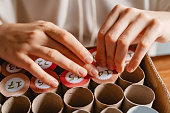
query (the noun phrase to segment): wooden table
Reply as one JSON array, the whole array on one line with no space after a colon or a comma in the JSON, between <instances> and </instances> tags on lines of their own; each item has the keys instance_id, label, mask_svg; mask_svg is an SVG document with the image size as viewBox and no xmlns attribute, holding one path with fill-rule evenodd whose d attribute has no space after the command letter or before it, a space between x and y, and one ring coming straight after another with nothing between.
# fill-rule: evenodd
<instances>
[{"instance_id":1,"label":"wooden table","mask_svg":"<svg viewBox=\"0 0 170 113\"><path fill-rule=\"evenodd\" d=\"M152 57L152 59L156 68L165 84L167 86L169 93L170 91L170 55L165 55L167 56L162 56Z\"/></svg>"}]
</instances>

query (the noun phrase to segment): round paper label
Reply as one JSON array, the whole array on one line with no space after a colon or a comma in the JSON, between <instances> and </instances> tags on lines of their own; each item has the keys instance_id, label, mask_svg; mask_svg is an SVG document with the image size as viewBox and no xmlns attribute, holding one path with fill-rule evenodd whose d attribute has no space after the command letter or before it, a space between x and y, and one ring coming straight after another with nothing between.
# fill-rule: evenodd
<instances>
[{"instance_id":1,"label":"round paper label","mask_svg":"<svg viewBox=\"0 0 170 113\"><path fill-rule=\"evenodd\" d=\"M128 54L126 56L126 61L130 61L132 58L134 54L135 53L131 50L128 50Z\"/></svg>"},{"instance_id":2,"label":"round paper label","mask_svg":"<svg viewBox=\"0 0 170 113\"><path fill-rule=\"evenodd\" d=\"M9 80L5 83L5 89L9 92L13 92L18 91L23 88L23 87L25 83L23 79L21 78L16 77L14 78L13 78Z\"/></svg>"},{"instance_id":3,"label":"round paper label","mask_svg":"<svg viewBox=\"0 0 170 113\"><path fill-rule=\"evenodd\" d=\"M6 69L9 73L15 73L20 71L21 70L23 69L19 68L12 64L7 64Z\"/></svg>"},{"instance_id":4,"label":"round paper label","mask_svg":"<svg viewBox=\"0 0 170 113\"><path fill-rule=\"evenodd\" d=\"M49 86L38 79L36 79L35 82L35 86L40 89L46 89L51 87Z\"/></svg>"},{"instance_id":5,"label":"round paper label","mask_svg":"<svg viewBox=\"0 0 170 113\"><path fill-rule=\"evenodd\" d=\"M49 68L52 64L52 62L44 60L45 59L39 58L35 61L42 69L46 69Z\"/></svg>"},{"instance_id":6,"label":"round paper label","mask_svg":"<svg viewBox=\"0 0 170 113\"><path fill-rule=\"evenodd\" d=\"M81 83L79 82L83 81L84 78L83 78L71 73L72 72L68 72L65 77L66 81L70 83Z\"/></svg>"},{"instance_id":7,"label":"round paper label","mask_svg":"<svg viewBox=\"0 0 170 113\"><path fill-rule=\"evenodd\" d=\"M111 78L113 74L114 73L110 70L108 70L105 66L104 68L99 66L97 66L97 67L99 71L98 75L95 77L101 80L106 80Z\"/></svg>"}]
</instances>

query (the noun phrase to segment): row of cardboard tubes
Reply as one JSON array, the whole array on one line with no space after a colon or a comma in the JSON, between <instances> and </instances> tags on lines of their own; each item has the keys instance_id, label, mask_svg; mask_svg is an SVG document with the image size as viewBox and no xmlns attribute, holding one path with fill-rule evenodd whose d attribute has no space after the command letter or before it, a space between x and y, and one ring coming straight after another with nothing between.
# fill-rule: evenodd
<instances>
[{"instance_id":1,"label":"row of cardboard tubes","mask_svg":"<svg viewBox=\"0 0 170 113\"><path fill-rule=\"evenodd\" d=\"M87 88L83 87L77 87L69 89L64 95L63 100L62 100L61 96L53 92L43 93L39 95L33 100L32 105L28 97L24 96L25 95L15 97L11 97L6 100L1 109L3 113L31 113L29 112L38 113L52 113L56 112L61 113L70 113L74 112L76 113L75 109L76 110L85 110L80 112L81 113L86 113L90 112L97 113L101 112L102 113L108 113L103 111L102 110L108 107L115 107L111 109L114 109L115 113L122 113L122 111L126 113L131 107L141 105L149 107L151 109L153 102L155 98L155 95L151 88L147 87L148 86L133 84L127 87L123 93L123 91L121 87L115 84L111 83L105 83L107 84L102 84L97 86L94 91L94 96L92 92L92 91ZM65 109L64 107L65 104ZM31 110L32 107L32 112Z\"/></svg>"}]
</instances>

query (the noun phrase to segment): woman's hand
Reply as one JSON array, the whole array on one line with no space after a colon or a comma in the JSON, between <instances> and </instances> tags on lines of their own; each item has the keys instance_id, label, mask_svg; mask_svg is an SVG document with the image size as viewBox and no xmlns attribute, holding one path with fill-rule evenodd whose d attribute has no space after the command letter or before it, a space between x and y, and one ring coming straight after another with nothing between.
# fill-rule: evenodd
<instances>
[{"instance_id":1,"label":"woman's hand","mask_svg":"<svg viewBox=\"0 0 170 113\"><path fill-rule=\"evenodd\" d=\"M93 58L91 54L89 52L73 35L68 32L49 22L41 21L36 21L36 22L24 24L5 24L0 26L0 58L1 58L19 67L23 68L27 70L39 79L50 86L57 87L58 85L56 78L51 76L42 69L41 70L40 66L33 61L30 56L35 56L43 58L47 60L55 63L65 69L81 77L82 77L86 76L88 72L90 75L95 76L98 74L97 70L91 63L93 62Z\"/></svg>"},{"instance_id":2,"label":"woman's hand","mask_svg":"<svg viewBox=\"0 0 170 113\"><path fill-rule=\"evenodd\" d=\"M101 66L106 66L110 69L116 69L119 73L123 71L124 69L125 57L128 51L129 46L133 44L137 44L137 47L134 55L127 67L128 72L133 72L137 67L152 44L155 41L163 43L168 42L170 39L170 13L168 12L161 12L147 11L133 8L129 8L121 5L116 5L113 9L107 18L100 30L99 29L97 44L97 53L95 58L96 58L97 63Z\"/></svg>"}]
</instances>

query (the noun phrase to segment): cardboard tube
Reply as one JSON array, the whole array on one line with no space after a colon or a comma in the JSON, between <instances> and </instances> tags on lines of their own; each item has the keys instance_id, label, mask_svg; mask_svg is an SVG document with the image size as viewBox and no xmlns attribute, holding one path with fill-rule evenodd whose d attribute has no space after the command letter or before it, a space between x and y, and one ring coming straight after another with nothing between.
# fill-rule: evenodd
<instances>
[{"instance_id":1,"label":"cardboard tube","mask_svg":"<svg viewBox=\"0 0 170 113\"><path fill-rule=\"evenodd\" d=\"M124 113L118 109L114 107L108 107L106 108L105 109L100 112L102 113Z\"/></svg>"},{"instance_id":2,"label":"cardboard tube","mask_svg":"<svg viewBox=\"0 0 170 113\"><path fill-rule=\"evenodd\" d=\"M144 106L137 106L130 108L127 113L158 113L155 109Z\"/></svg>"},{"instance_id":3,"label":"cardboard tube","mask_svg":"<svg viewBox=\"0 0 170 113\"><path fill-rule=\"evenodd\" d=\"M34 92L34 96L35 98L38 94L42 93L49 92L61 93L61 91L58 91L62 89L58 87L60 86L56 87L58 88L51 87L47 85L35 77L33 76L31 79L30 87ZM46 70L46 72L57 79L60 84L60 80L58 76L54 71L50 70Z\"/></svg>"},{"instance_id":4,"label":"cardboard tube","mask_svg":"<svg viewBox=\"0 0 170 113\"><path fill-rule=\"evenodd\" d=\"M88 89L83 87L74 87L76 88L72 88L67 91L64 96L64 102L66 106L65 105L66 113L70 113L76 110L83 110L87 111L92 112L93 107L93 103L94 99L92 92Z\"/></svg>"},{"instance_id":5,"label":"cardboard tube","mask_svg":"<svg viewBox=\"0 0 170 113\"><path fill-rule=\"evenodd\" d=\"M125 89L124 94L125 94L125 98L122 109L124 111L122 112L127 112L130 108L134 106L141 105L149 107L152 107L153 102L155 98L155 95L152 89L146 86L133 84L129 86Z\"/></svg>"},{"instance_id":6,"label":"cardboard tube","mask_svg":"<svg viewBox=\"0 0 170 113\"><path fill-rule=\"evenodd\" d=\"M130 73L125 69L123 73L120 74L117 82L120 87L124 90L130 85L135 83L136 84L143 85L145 77L145 75L143 71L140 67L137 67L137 68L134 72Z\"/></svg>"},{"instance_id":7,"label":"cardboard tube","mask_svg":"<svg viewBox=\"0 0 170 113\"><path fill-rule=\"evenodd\" d=\"M91 86L90 90L91 88L92 92L98 85L106 83L115 83L118 78L118 76L119 74L115 71L108 70L106 67L103 67L97 66L97 68L99 71L98 75L95 77L90 78L92 79L90 87Z\"/></svg>"},{"instance_id":8,"label":"cardboard tube","mask_svg":"<svg viewBox=\"0 0 170 113\"><path fill-rule=\"evenodd\" d=\"M5 99L5 98L0 92L0 105L2 105L4 103Z\"/></svg>"},{"instance_id":9,"label":"cardboard tube","mask_svg":"<svg viewBox=\"0 0 170 113\"><path fill-rule=\"evenodd\" d=\"M14 65L6 62L5 61L2 65L2 73L4 76L8 76L15 73L25 73L26 71L25 70Z\"/></svg>"},{"instance_id":10,"label":"cardboard tube","mask_svg":"<svg viewBox=\"0 0 170 113\"><path fill-rule=\"evenodd\" d=\"M60 77L60 79L62 83L63 93L64 93L69 89L75 87L84 87L88 88L90 81L90 77L88 74L86 77L82 78L83 77L78 77L78 76L70 72L65 70Z\"/></svg>"},{"instance_id":11,"label":"cardboard tube","mask_svg":"<svg viewBox=\"0 0 170 113\"><path fill-rule=\"evenodd\" d=\"M123 91L120 86L117 85L112 83L108 83L106 84L102 84L96 87L94 91L95 101L95 113L99 113L100 112L107 107L111 107L120 108L122 102L124 98L124 94Z\"/></svg>"},{"instance_id":12,"label":"cardboard tube","mask_svg":"<svg viewBox=\"0 0 170 113\"><path fill-rule=\"evenodd\" d=\"M5 97L16 96L22 95L25 94L26 96L30 83L29 79L25 74L21 73L17 73L13 74L10 74L12 75L5 77L0 83L1 88L0 86L0 91Z\"/></svg>"},{"instance_id":13,"label":"cardboard tube","mask_svg":"<svg viewBox=\"0 0 170 113\"><path fill-rule=\"evenodd\" d=\"M5 102L2 106L2 113L30 113L31 106L31 102L30 101L26 96L22 95L22 96L15 97L11 97L6 101Z\"/></svg>"},{"instance_id":14,"label":"cardboard tube","mask_svg":"<svg viewBox=\"0 0 170 113\"><path fill-rule=\"evenodd\" d=\"M83 110L77 110L73 112L71 113L90 113L90 112Z\"/></svg>"},{"instance_id":15,"label":"cardboard tube","mask_svg":"<svg viewBox=\"0 0 170 113\"><path fill-rule=\"evenodd\" d=\"M115 70L113 71L108 70L106 67L103 68L99 66L97 66L97 67L99 71L99 75L91 79L93 80L91 83L91 90L93 91L97 85L105 83L115 83L115 82L118 78L118 74ZM125 59L125 63L128 63L130 61L134 54L135 49L131 47L130 47ZM92 55L94 59L94 60L93 64L97 63L96 62L95 58L96 52L97 49L95 48L91 49L89 51ZM109 73L111 74L108 74Z\"/></svg>"},{"instance_id":16,"label":"cardboard tube","mask_svg":"<svg viewBox=\"0 0 170 113\"><path fill-rule=\"evenodd\" d=\"M50 92L46 92L48 93L43 93L39 95L33 100L32 107L32 112L35 113L62 113L64 105L61 97L57 94Z\"/></svg>"}]
</instances>

